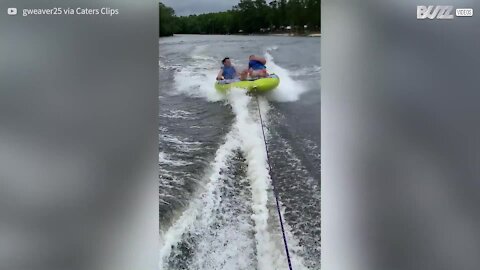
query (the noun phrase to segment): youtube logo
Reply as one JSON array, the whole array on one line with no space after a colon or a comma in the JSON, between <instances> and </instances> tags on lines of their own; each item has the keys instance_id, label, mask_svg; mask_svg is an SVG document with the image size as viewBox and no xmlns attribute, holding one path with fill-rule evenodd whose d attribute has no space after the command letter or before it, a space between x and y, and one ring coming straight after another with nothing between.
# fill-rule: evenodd
<instances>
[{"instance_id":1,"label":"youtube logo","mask_svg":"<svg viewBox=\"0 0 480 270\"><path fill-rule=\"evenodd\" d=\"M8 8L7 11L8 15L15 16L13 15L17 15L17 8Z\"/></svg>"}]
</instances>

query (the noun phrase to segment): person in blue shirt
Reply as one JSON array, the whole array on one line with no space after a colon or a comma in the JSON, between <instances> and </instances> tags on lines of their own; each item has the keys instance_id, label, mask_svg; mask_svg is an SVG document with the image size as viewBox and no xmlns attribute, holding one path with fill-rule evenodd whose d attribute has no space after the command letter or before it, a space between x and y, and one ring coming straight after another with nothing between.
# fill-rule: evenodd
<instances>
[{"instance_id":1,"label":"person in blue shirt","mask_svg":"<svg viewBox=\"0 0 480 270\"><path fill-rule=\"evenodd\" d=\"M229 57L225 57L222 61L223 67L222 65L221 69L218 74L216 79L219 80L230 80L235 79L239 75L235 68L232 65Z\"/></svg>"},{"instance_id":2,"label":"person in blue shirt","mask_svg":"<svg viewBox=\"0 0 480 270\"><path fill-rule=\"evenodd\" d=\"M266 77L269 75L266 69L266 60L265 58L260 56L250 55L249 58L248 69L243 71L241 75L242 80L246 79L247 76L254 78L262 77Z\"/></svg>"}]
</instances>

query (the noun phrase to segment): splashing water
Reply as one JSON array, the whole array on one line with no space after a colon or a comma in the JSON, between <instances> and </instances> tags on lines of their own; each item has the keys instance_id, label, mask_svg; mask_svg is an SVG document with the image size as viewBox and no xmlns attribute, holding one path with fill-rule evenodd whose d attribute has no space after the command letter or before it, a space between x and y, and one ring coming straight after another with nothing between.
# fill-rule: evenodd
<instances>
[{"instance_id":1,"label":"splashing water","mask_svg":"<svg viewBox=\"0 0 480 270\"><path fill-rule=\"evenodd\" d=\"M175 222L165 233L161 235L161 240L160 261L159 263L160 269L170 269L168 263L169 257L177 255L181 252L178 249L180 243L186 240L183 238L188 238L188 234L193 235L208 235L210 232L210 225L215 216L215 213L219 206L221 199L220 195L218 191L222 181L222 171L229 166L229 162L233 155L235 149L239 147L239 140L231 131L226 137L224 144L217 150L214 161L211 167L211 173L207 178L207 182L202 193L190 203L187 208ZM222 241L222 239L216 239L216 241ZM222 269L220 268L210 268L213 269ZM192 268L195 269L203 269L201 268Z\"/></svg>"},{"instance_id":2,"label":"splashing water","mask_svg":"<svg viewBox=\"0 0 480 270\"><path fill-rule=\"evenodd\" d=\"M280 102L290 102L295 101L299 99L300 95L306 91L306 89L301 83L294 80L292 78L289 71L279 66L275 63L272 55L268 51L264 54L266 59L269 73L275 73L280 79L280 83L278 87L266 95L269 100Z\"/></svg>"},{"instance_id":3,"label":"splashing water","mask_svg":"<svg viewBox=\"0 0 480 270\"><path fill-rule=\"evenodd\" d=\"M234 125L238 131L241 142L241 148L246 160L247 166L247 176L251 182L252 190L252 207L254 214L252 215L255 225L255 236L257 248L259 270L268 269L287 269L286 259L283 249L283 243L277 227L272 227L277 230L274 234L275 240L272 239L271 224L278 224L276 213L273 209L273 204L272 189L270 175L268 170L267 157L265 150L265 144L262 133L261 123L251 115L258 115L254 104L252 110L249 110L249 105L252 99L252 97L246 95L245 90L239 89L232 89L228 95L228 100L231 105L236 117ZM266 119L270 108L266 100L261 98L257 100L262 114L262 118ZM292 254L294 269L306 269L303 265L302 260L293 254ZM300 249L296 246L296 242L294 239L291 243L294 251ZM288 238L293 239L293 235L287 231Z\"/></svg>"},{"instance_id":4,"label":"splashing water","mask_svg":"<svg viewBox=\"0 0 480 270\"><path fill-rule=\"evenodd\" d=\"M197 64L192 64L192 66L186 67L179 71L175 75L176 93L198 98L204 98L209 101L214 102L223 100L224 96L215 89L214 86L217 71L213 68L201 67L197 66Z\"/></svg>"},{"instance_id":5,"label":"splashing water","mask_svg":"<svg viewBox=\"0 0 480 270\"><path fill-rule=\"evenodd\" d=\"M206 171L198 177L199 187L186 206L178 212L176 216L161 234L160 270L180 269L271 270L287 270L288 268L274 200L261 126L258 118L257 103L241 89L233 89L225 95L215 91L214 84L218 69L218 60L204 54L206 47L202 45L192 50L189 64L175 70L174 77L175 86L169 95L184 95L190 97L201 98L211 102L223 101L231 107L234 114L234 121L215 154ZM265 54L269 72L277 74L281 81L279 87L258 101L263 118L267 119L268 113L271 108L268 100L279 102L295 102L306 89L302 84L294 80L295 74L277 65L269 51L279 49L273 46ZM302 251L287 221L285 225L293 269L307 269L301 255ZM166 153L160 153L159 158L160 163L179 166L188 164L172 158ZM193 116L179 110L168 117L177 120L188 119ZM179 147L187 143L189 147L195 147L194 143L175 140L168 137L169 142Z\"/></svg>"},{"instance_id":6,"label":"splashing water","mask_svg":"<svg viewBox=\"0 0 480 270\"><path fill-rule=\"evenodd\" d=\"M204 55L201 52L205 51L206 46L202 45L203 46L197 46L191 53L191 60L188 65L183 67L176 72L174 78L176 87L173 93L186 95L191 97L204 98L208 101L213 102L223 100L225 97L214 88L214 83L215 83L218 70L218 60L210 56Z\"/></svg>"},{"instance_id":7,"label":"splashing water","mask_svg":"<svg viewBox=\"0 0 480 270\"><path fill-rule=\"evenodd\" d=\"M266 165L266 157L261 136L261 131L258 126L251 118L247 106L251 99L240 89L232 89L228 95L228 99L236 116L236 123L234 124L238 130L241 140L241 147L246 159L248 165L247 172L248 178L252 180L252 193L253 213L252 218L255 224L255 236L257 247L259 270L269 269L273 262L278 262L280 258L273 258L271 251L275 250L268 229L268 224L269 218L267 204L270 179Z\"/></svg>"},{"instance_id":8,"label":"splashing water","mask_svg":"<svg viewBox=\"0 0 480 270\"><path fill-rule=\"evenodd\" d=\"M187 208L167 231L162 236L162 248L160 252L160 269L171 269L174 258L184 257L185 250L192 254L187 269L238 269L279 270L288 269L280 234L278 230L278 222L272 199L272 192L263 137L260 124L256 118L257 112L251 97L246 95L244 90L238 89L232 89L226 97L235 115L235 120L230 131L225 138L225 143L218 149L203 191L191 202ZM245 176L224 173L232 166L232 161L238 151L242 152L246 165ZM221 190L233 188L226 183L236 181L243 183L239 188L248 190L251 196L239 195L230 198ZM290 240L293 262L295 269L307 269L302 265L302 260L294 254L298 248L291 232L286 232ZM267 116L269 108L268 101L259 98L259 104L263 118Z\"/></svg>"},{"instance_id":9,"label":"splashing water","mask_svg":"<svg viewBox=\"0 0 480 270\"><path fill-rule=\"evenodd\" d=\"M208 56L203 55L198 53L203 47L195 49L192 53L192 61L191 65L187 66L176 72L175 77L176 90L177 94L184 94L191 97L204 98L210 102L220 101L225 99L224 95L215 90L214 86L215 80L218 70L218 59ZM306 92L306 87L300 82L296 81L291 77L295 76L297 71L290 71L276 64L273 57L269 52L279 47L275 47L268 48L265 54L269 73L273 73L280 77L280 83L278 87L266 95L268 100L279 102L290 102L297 101L302 93ZM313 67L317 69L318 67Z\"/></svg>"}]
</instances>

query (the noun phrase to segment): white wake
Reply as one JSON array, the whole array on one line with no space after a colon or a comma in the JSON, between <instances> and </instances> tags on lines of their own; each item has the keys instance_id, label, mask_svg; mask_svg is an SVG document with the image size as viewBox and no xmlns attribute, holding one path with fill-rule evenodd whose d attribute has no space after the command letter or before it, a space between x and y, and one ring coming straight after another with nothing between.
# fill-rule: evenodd
<instances>
[{"instance_id":1,"label":"white wake","mask_svg":"<svg viewBox=\"0 0 480 270\"><path fill-rule=\"evenodd\" d=\"M251 181L252 193L252 205L253 213L252 218L255 224L255 238L257 250L258 270L273 270L288 269L284 247L278 227L278 218L277 213L274 209L274 203L272 193L271 179L268 168L267 158L261 124L258 118L257 104L253 104L249 107L250 104L255 102L251 96L246 95L245 90L239 89L233 89L228 94L228 100L236 116L234 125L239 133L241 148L247 163L247 177ZM267 117L270 107L265 99L259 97L258 102L263 121L267 120ZM306 269L303 265L302 260L293 253L292 254L294 269ZM296 242L291 233L287 232L287 237L290 237L291 252L299 249ZM272 232L270 228L275 228L277 232ZM275 223L275 227L270 225Z\"/></svg>"},{"instance_id":2,"label":"white wake","mask_svg":"<svg viewBox=\"0 0 480 270\"><path fill-rule=\"evenodd\" d=\"M172 93L205 99L210 102L224 100L231 105L235 116L235 120L223 143L216 152L214 161L210 165L210 172L203 181L204 185L166 232L161 232L160 269L165 270L169 269L168 261L181 253L179 245L184 241L195 241L187 269L270 270L288 270L287 262L274 203L265 147L255 99L240 89L233 89L226 96L217 92L214 87L215 79L218 68L218 59L201 54L201 48L194 52L192 65L181 67L175 74L175 89ZM222 173L229 168L230 162L239 149L245 158L247 188L251 188L251 198L244 201L251 207L252 215L235 217L236 213L226 204L221 191L229 177L234 181L241 181L233 176L226 176ZM267 120L270 107L267 100L282 102L296 101L305 90L302 84L292 79L291 72L277 65L268 51L265 55L269 72L277 74L281 81L280 86L265 97L258 99L263 118ZM300 257L295 252L300 249L286 223L286 231L294 269L306 269ZM178 166L183 165L177 160L172 160L164 152L159 155L160 162ZM179 110L173 117L180 119L192 117ZM215 227L219 214L227 216L221 226ZM178 143L172 138L167 138L174 143ZM253 232L253 239L249 232Z\"/></svg>"}]
</instances>

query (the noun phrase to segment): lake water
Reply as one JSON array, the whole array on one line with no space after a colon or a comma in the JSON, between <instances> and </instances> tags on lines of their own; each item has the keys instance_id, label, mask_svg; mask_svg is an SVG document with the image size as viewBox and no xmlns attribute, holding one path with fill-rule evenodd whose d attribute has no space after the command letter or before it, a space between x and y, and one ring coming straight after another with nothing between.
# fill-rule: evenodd
<instances>
[{"instance_id":1,"label":"lake water","mask_svg":"<svg viewBox=\"0 0 480 270\"><path fill-rule=\"evenodd\" d=\"M288 268L270 176L274 179L282 210L293 269L320 269L320 65L320 37L234 36L214 36L186 35L159 39L159 59L160 75L159 100L160 232L161 236L160 269L170 270L181 269L271 270ZM267 58L267 71L277 74L281 81L279 87L267 95L258 97L247 96L241 89L235 89L225 96L215 92L214 82L224 57L228 55L237 69L245 68L250 54L262 55ZM272 170L269 174L258 108L263 117Z\"/></svg>"}]
</instances>

